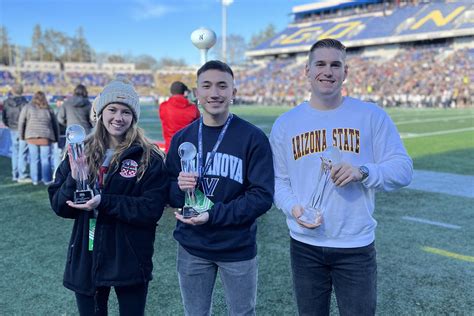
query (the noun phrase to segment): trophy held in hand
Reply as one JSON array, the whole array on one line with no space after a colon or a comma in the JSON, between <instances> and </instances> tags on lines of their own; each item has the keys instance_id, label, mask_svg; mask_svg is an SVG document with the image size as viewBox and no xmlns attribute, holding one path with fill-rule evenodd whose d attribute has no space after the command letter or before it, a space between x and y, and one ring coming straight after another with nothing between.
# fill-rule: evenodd
<instances>
[{"instance_id":1,"label":"trophy held in hand","mask_svg":"<svg viewBox=\"0 0 474 316\"><path fill-rule=\"evenodd\" d=\"M181 171L188 173L197 173L196 162L195 160L197 152L196 147L192 143L188 142L183 142L178 148L178 153L181 159ZM185 204L182 210L182 214L184 218L191 218L200 214L195 210L196 205L195 188L192 189L187 189L185 193Z\"/></svg>"},{"instance_id":2,"label":"trophy held in hand","mask_svg":"<svg viewBox=\"0 0 474 316\"><path fill-rule=\"evenodd\" d=\"M331 169L333 165L340 163L342 159L340 151L337 147L329 147L321 154L321 165L317 185L309 201L308 205L306 205L303 214L299 219L315 228L320 226L323 222L323 215L325 211L322 207L325 190L327 185L330 180Z\"/></svg>"},{"instance_id":3,"label":"trophy held in hand","mask_svg":"<svg viewBox=\"0 0 474 316\"><path fill-rule=\"evenodd\" d=\"M73 177L76 181L76 190L74 193L74 204L84 204L93 197L93 193L88 184L88 170L86 162L86 158L84 152L84 142L86 135L84 128L81 125L75 124L69 126L66 130L67 149L69 154L69 159L71 167L71 172L73 173Z\"/></svg>"}]
</instances>

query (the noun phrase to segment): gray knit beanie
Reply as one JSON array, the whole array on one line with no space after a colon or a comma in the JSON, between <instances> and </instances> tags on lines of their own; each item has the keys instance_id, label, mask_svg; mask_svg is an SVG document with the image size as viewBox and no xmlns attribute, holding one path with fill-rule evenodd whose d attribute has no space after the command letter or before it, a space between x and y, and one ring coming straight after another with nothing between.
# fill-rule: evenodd
<instances>
[{"instance_id":1,"label":"gray knit beanie","mask_svg":"<svg viewBox=\"0 0 474 316\"><path fill-rule=\"evenodd\" d=\"M101 115L104 108L108 105L112 103L117 103L124 104L130 107L135 116L137 121L138 121L140 115L140 111L139 96L135 90L131 82L127 79L122 77L118 77L106 85L95 101L94 108L97 116Z\"/></svg>"}]
</instances>

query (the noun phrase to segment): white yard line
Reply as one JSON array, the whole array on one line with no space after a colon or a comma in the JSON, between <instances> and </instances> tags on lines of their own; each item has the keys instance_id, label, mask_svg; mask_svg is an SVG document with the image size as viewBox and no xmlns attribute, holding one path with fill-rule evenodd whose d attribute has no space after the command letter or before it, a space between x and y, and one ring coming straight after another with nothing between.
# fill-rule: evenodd
<instances>
[{"instance_id":1,"label":"white yard line","mask_svg":"<svg viewBox=\"0 0 474 316\"><path fill-rule=\"evenodd\" d=\"M464 132L469 131L474 131L474 127L468 127L470 128L466 128L447 130L434 132L424 133L401 133L401 137L402 139L415 138L431 136L438 135L442 135L447 134Z\"/></svg>"},{"instance_id":2,"label":"white yard line","mask_svg":"<svg viewBox=\"0 0 474 316\"><path fill-rule=\"evenodd\" d=\"M461 226L449 224L441 222L433 221L425 219L414 217L407 216L403 216L402 219L410 221L412 221L427 224L438 226L446 228L455 229L461 229Z\"/></svg>"},{"instance_id":3,"label":"white yard line","mask_svg":"<svg viewBox=\"0 0 474 316\"><path fill-rule=\"evenodd\" d=\"M396 126L400 125L418 123L437 122L449 121L456 120L473 120L474 118L474 117L470 116L463 115L461 116L439 117L435 118L421 119L416 119L404 121L395 122Z\"/></svg>"}]
</instances>

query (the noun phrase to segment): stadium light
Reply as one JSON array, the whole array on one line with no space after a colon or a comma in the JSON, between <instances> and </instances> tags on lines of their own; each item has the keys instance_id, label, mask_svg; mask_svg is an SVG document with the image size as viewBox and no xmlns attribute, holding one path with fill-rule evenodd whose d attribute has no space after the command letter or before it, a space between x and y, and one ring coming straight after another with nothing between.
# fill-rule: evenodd
<instances>
[{"instance_id":1,"label":"stadium light","mask_svg":"<svg viewBox=\"0 0 474 316\"><path fill-rule=\"evenodd\" d=\"M225 63L226 61L227 41L226 36L227 38L226 32L227 34L227 6L228 6L233 3L233 0L222 0L222 59Z\"/></svg>"},{"instance_id":2,"label":"stadium light","mask_svg":"<svg viewBox=\"0 0 474 316\"><path fill-rule=\"evenodd\" d=\"M201 65L207 62L207 53L209 49L213 47L216 42L216 36L215 32L207 28L202 27L192 32L191 36L191 40L194 45L200 50L201 58Z\"/></svg>"}]
</instances>

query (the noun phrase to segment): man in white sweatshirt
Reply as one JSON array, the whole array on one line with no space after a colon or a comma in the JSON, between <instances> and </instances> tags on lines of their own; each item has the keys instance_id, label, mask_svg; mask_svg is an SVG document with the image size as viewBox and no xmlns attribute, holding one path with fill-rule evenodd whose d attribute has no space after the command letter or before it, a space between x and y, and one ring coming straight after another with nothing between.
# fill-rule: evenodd
<instances>
[{"instance_id":1,"label":"man in white sweatshirt","mask_svg":"<svg viewBox=\"0 0 474 316\"><path fill-rule=\"evenodd\" d=\"M334 286L340 315L374 315L376 308L376 253L374 245L376 221L373 217L374 207L374 195L376 190L390 191L408 185L412 177L413 167L394 124L388 115L377 105L349 97L343 97L341 91L343 82L347 77L346 53L344 45L335 39L324 39L317 42L311 47L305 73L311 85L311 99L302 103L278 118L273 126L270 138L274 158L275 180L275 204L286 216L291 238L291 262L295 297L300 315L329 315L331 291ZM311 209L316 211L318 216L309 217Z\"/></svg>"}]
</instances>

